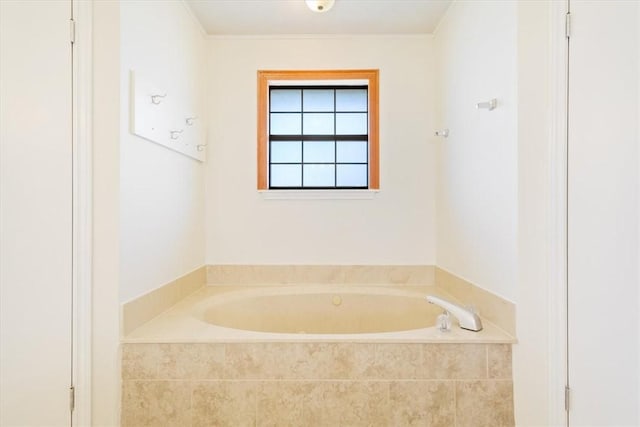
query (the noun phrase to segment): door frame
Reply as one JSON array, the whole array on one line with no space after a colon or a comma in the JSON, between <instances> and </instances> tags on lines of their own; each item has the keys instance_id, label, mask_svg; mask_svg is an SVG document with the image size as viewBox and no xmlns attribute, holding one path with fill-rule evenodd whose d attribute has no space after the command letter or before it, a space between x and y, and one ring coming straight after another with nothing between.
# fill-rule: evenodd
<instances>
[{"instance_id":1,"label":"door frame","mask_svg":"<svg viewBox=\"0 0 640 427\"><path fill-rule=\"evenodd\" d=\"M73 425L86 426L91 425L92 389L92 251L93 244L92 231L92 176L93 172L92 151L92 93L93 89L92 72L92 20L93 6L91 1L73 1L73 16L76 23L75 30L73 73L73 124L74 144L73 163L74 185L72 190L75 203L73 207L74 251L73 292L73 340L72 363L73 373L72 378L75 389L75 409L72 415Z\"/></svg>"},{"instance_id":2,"label":"door frame","mask_svg":"<svg viewBox=\"0 0 640 427\"><path fill-rule=\"evenodd\" d=\"M549 196L548 201L549 233L548 238L549 246L548 251L549 275L547 283L548 289L548 345L549 423L554 426L568 426L568 413L565 409L565 389L568 377L568 305L567 224L568 216L567 207L568 193L567 188L568 160L568 76L569 56L568 39L566 35L566 16L569 10L569 0L550 2L551 29L550 40L550 117L551 123L549 141Z\"/></svg>"}]
</instances>

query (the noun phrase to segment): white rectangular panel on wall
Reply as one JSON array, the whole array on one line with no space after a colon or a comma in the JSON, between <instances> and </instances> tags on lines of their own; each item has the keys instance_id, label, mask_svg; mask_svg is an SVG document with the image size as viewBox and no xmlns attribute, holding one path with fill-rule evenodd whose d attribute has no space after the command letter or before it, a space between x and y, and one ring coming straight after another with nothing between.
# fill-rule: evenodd
<instances>
[{"instance_id":1,"label":"white rectangular panel on wall","mask_svg":"<svg viewBox=\"0 0 640 427\"><path fill-rule=\"evenodd\" d=\"M201 128L201 122L195 112L190 108L182 105L181 100L185 98L183 94L173 93L169 89L156 84L138 72L131 70L130 74L131 92L131 132L140 137L200 161L204 161L206 144L204 140L204 133Z\"/></svg>"}]
</instances>

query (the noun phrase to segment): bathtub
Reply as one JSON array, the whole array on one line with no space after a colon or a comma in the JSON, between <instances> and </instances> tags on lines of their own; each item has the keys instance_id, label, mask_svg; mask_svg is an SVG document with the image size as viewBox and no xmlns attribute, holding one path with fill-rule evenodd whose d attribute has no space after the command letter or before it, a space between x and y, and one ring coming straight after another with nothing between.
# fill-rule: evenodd
<instances>
[{"instance_id":1,"label":"bathtub","mask_svg":"<svg viewBox=\"0 0 640 427\"><path fill-rule=\"evenodd\" d=\"M221 297L214 297L204 302L195 315L209 324L236 329L260 332L298 334L352 334L396 332L430 327L435 324L436 317L442 310L426 302L422 293L392 288L366 287L287 286L237 292Z\"/></svg>"},{"instance_id":2,"label":"bathtub","mask_svg":"<svg viewBox=\"0 0 640 427\"><path fill-rule=\"evenodd\" d=\"M437 295L451 300L455 299L433 286L323 285L249 286L205 286L166 312L124 337L126 342L240 342L301 340L308 341L432 342L513 343L515 339L490 322L484 321L484 330L479 333L460 329L454 319L451 331L441 331L435 327L437 316L442 313L442 309L425 301L426 294Z\"/></svg>"},{"instance_id":3,"label":"bathtub","mask_svg":"<svg viewBox=\"0 0 640 427\"><path fill-rule=\"evenodd\" d=\"M482 332L463 331L456 325L446 333L433 326L440 309L426 302L425 295L430 294L454 300L435 286L363 286L324 285L253 286L206 286L126 336L122 346L122 426L160 425L231 425L370 426L441 425L446 426L491 425L514 426L511 364L511 344L515 339L485 319Z\"/></svg>"}]
</instances>

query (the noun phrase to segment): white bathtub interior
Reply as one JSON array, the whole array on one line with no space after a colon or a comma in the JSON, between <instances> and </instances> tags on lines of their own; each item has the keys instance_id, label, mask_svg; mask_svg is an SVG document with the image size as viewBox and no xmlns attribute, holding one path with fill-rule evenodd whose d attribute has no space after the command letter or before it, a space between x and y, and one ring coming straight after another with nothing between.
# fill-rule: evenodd
<instances>
[{"instance_id":1,"label":"white bathtub interior","mask_svg":"<svg viewBox=\"0 0 640 427\"><path fill-rule=\"evenodd\" d=\"M124 338L124 342L245 342L268 341L316 341L415 342L514 343L515 337L483 318L484 329L478 333L461 329L453 318L450 331L441 331L436 326L436 317L443 311L425 300L426 295L436 295L456 302L454 297L434 286L311 285L243 286L206 285L152 320L133 331Z\"/></svg>"}]
</instances>

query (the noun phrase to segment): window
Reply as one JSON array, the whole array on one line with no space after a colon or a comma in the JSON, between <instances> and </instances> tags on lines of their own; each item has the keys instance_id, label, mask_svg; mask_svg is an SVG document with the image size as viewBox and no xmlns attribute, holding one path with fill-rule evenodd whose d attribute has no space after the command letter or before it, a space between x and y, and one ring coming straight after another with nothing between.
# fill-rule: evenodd
<instances>
[{"instance_id":1,"label":"window","mask_svg":"<svg viewBox=\"0 0 640 427\"><path fill-rule=\"evenodd\" d=\"M379 189L378 142L378 70L346 70L342 71L258 71L258 189Z\"/></svg>"}]
</instances>

